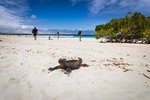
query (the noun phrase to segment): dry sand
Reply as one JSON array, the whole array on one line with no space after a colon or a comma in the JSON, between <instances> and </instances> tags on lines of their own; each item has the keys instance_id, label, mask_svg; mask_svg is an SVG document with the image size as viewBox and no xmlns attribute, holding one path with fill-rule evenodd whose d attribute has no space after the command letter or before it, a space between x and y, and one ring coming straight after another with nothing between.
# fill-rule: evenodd
<instances>
[{"instance_id":1,"label":"dry sand","mask_svg":"<svg viewBox=\"0 0 150 100\"><path fill-rule=\"evenodd\" d=\"M134 44L104 43L100 43L94 39L85 39L81 42L78 41L78 39L60 38L59 40L55 39L49 40L45 38L38 38L36 41L29 37L5 36L0 36L0 54L0 100L150 100L150 79L147 78L150 77L150 45L144 44ZM77 70L72 71L71 76L64 74L62 70L57 70L50 72L48 70L49 67L53 67L58 65L58 59L64 57L79 57L83 59L83 63L90 65L89 67L83 67Z\"/></svg>"}]
</instances>

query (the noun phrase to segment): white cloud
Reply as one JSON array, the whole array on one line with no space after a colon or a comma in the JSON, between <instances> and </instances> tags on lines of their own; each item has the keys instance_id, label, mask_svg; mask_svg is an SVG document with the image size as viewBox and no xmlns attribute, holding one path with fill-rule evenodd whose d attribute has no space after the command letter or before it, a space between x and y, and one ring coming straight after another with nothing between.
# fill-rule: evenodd
<instances>
[{"instance_id":1,"label":"white cloud","mask_svg":"<svg viewBox=\"0 0 150 100\"><path fill-rule=\"evenodd\" d=\"M74 5L76 4L80 1L82 0L71 0L73 6Z\"/></svg>"},{"instance_id":2,"label":"white cloud","mask_svg":"<svg viewBox=\"0 0 150 100\"><path fill-rule=\"evenodd\" d=\"M8 9L13 11L15 15L17 13L19 15L21 15L25 13L29 8L27 0L0 0L0 5Z\"/></svg>"},{"instance_id":3,"label":"white cloud","mask_svg":"<svg viewBox=\"0 0 150 100\"><path fill-rule=\"evenodd\" d=\"M78 2L86 1L88 2L88 6L89 12L91 15L96 15L100 13L107 12L119 13L121 12L136 11L142 12L145 13L150 13L150 5L149 7L150 3L150 0L72 0L70 1L74 4L80 3Z\"/></svg>"},{"instance_id":4,"label":"white cloud","mask_svg":"<svg viewBox=\"0 0 150 100\"><path fill-rule=\"evenodd\" d=\"M27 9L28 7L26 3L28 1L24 0L0 0L0 33L5 32L3 33L17 32L21 32L21 30L22 30L26 27L21 27L23 26L30 27L30 25L26 25L24 19L24 17L23 17L28 9Z\"/></svg>"},{"instance_id":5,"label":"white cloud","mask_svg":"<svg viewBox=\"0 0 150 100\"><path fill-rule=\"evenodd\" d=\"M35 16L34 14L29 17L32 19L36 19L36 14Z\"/></svg>"},{"instance_id":6,"label":"white cloud","mask_svg":"<svg viewBox=\"0 0 150 100\"><path fill-rule=\"evenodd\" d=\"M105 5L106 1L104 0L93 0L93 1L89 3L89 8L90 14L95 15L101 11L101 10L105 8Z\"/></svg>"},{"instance_id":7,"label":"white cloud","mask_svg":"<svg viewBox=\"0 0 150 100\"><path fill-rule=\"evenodd\" d=\"M56 34L58 32L60 32L60 34L77 34L79 30L75 30L65 29L52 29L42 28L38 28L39 30L40 35L41 34L45 33ZM92 30L83 30L83 34L94 34L94 31Z\"/></svg>"},{"instance_id":8,"label":"white cloud","mask_svg":"<svg viewBox=\"0 0 150 100\"><path fill-rule=\"evenodd\" d=\"M30 30L34 27L31 25L21 25L21 29L25 29L23 30L27 29L31 29Z\"/></svg>"},{"instance_id":9,"label":"white cloud","mask_svg":"<svg viewBox=\"0 0 150 100\"><path fill-rule=\"evenodd\" d=\"M77 3L84 2L89 2L91 0L69 0L71 1L73 6L77 4Z\"/></svg>"},{"instance_id":10,"label":"white cloud","mask_svg":"<svg viewBox=\"0 0 150 100\"><path fill-rule=\"evenodd\" d=\"M18 16L11 14L13 13L15 13L10 10L1 6L0 7L0 14L1 12L0 17L0 32L5 31L6 32L10 31L14 31L16 27L17 28L20 27L20 26L22 22L22 18Z\"/></svg>"}]
</instances>

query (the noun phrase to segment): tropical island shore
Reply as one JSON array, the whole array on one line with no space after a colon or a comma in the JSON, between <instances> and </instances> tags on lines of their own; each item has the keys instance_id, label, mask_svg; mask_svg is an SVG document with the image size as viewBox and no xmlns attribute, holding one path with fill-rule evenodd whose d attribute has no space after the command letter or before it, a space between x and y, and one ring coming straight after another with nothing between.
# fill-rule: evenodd
<instances>
[{"instance_id":1,"label":"tropical island shore","mask_svg":"<svg viewBox=\"0 0 150 100\"><path fill-rule=\"evenodd\" d=\"M150 49L150 45L146 44L138 44L104 43L100 43L96 39L84 38L81 42L76 38L60 38L59 41L56 37L49 40L45 38L37 38L36 41L29 37L5 36L0 35L0 96L1 100L65 100L149 100L150 94L150 61L150 55L149 51ZM66 58L78 57L82 58L83 62L89 65L89 67L83 67L77 70L72 71L71 76L66 75L62 70L48 71L48 67L54 67L58 65L58 58Z\"/></svg>"}]
</instances>

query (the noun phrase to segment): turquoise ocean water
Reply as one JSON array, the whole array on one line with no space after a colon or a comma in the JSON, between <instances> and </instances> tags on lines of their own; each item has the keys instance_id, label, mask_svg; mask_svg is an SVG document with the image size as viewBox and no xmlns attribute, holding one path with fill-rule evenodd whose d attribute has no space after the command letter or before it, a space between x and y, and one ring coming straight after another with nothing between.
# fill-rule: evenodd
<instances>
[{"instance_id":1,"label":"turquoise ocean water","mask_svg":"<svg viewBox=\"0 0 150 100\"><path fill-rule=\"evenodd\" d=\"M58 38L79 38L79 36L61 36ZM49 38L49 36L45 35L47 36L38 35L37 38L39 37L40 38ZM95 38L95 36L82 36L82 38ZM50 38L57 38L57 36L50 36ZM32 36L26 36L29 37L34 37Z\"/></svg>"},{"instance_id":2,"label":"turquoise ocean water","mask_svg":"<svg viewBox=\"0 0 150 100\"><path fill-rule=\"evenodd\" d=\"M79 36L60 36L60 38L79 38ZM96 38L93 36L82 36L82 38ZM57 38L57 36L51 36L51 38ZM47 37L48 39L48 36Z\"/></svg>"}]
</instances>

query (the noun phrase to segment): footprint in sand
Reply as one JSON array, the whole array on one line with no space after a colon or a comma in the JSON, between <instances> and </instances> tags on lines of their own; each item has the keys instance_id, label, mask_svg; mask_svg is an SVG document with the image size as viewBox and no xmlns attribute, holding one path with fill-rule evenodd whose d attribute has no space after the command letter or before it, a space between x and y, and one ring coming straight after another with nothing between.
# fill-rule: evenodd
<instances>
[{"instance_id":1,"label":"footprint in sand","mask_svg":"<svg viewBox=\"0 0 150 100\"><path fill-rule=\"evenodd\" d=\"M127 54L127 56L130 56L130 54Z\"/></svg>"},{"instance_id":2,"label":"footprint in sand","mask_svg":"<svg viewBox=\"0 0 150 100\"><path fill-rule=\"evenodd\" d=\"M145 63L145 67L148 67L150 65L146 64Z\"/></svg>"},{"instance_id":3,"label":"footprint in sand","mask_svg":"<svg viewBox=\"0 0 150 100\"><path fill-rule=\"evenodd\" d=\"M37 51L37 53L42 53L42 51Z\"/></svg>"},{"instance_id":4,"label":"footprint in sand","mask_svg":"<svg viewBox=\"0 0 150 100\"><path fill-rule=\"evenodd\" d=\"M146 55L143 55L143 57L146 57Z\"/></svg>"},{"instance_id":5,"label":"footprint in sand","mask_svg":"<svg viewBox=\"0 0 150 100\"><path fill-rule=\"evenodd\" d=\"M1 59L4 59L6 57L1 57Z\"/></svg>"},{"instance_id":6,"label":"footprint in sand","mask_svg":"<svg viewBox=\"0 0 150 100\"><path fill-rule=\"evenodd\" d=\"M91 60L91 62L96 62L96 60Z\"/></svg>"},{"instance_id":7,"label":"footprint in sand","mask_svg":"<svg viewBox=\"0 0 150 100\"><path fill-rule=\"evenodd\" d=\"M26 49L25 51L29 52L33 49L28 49L30 50Z\"/></svg>"}]
</instances>

